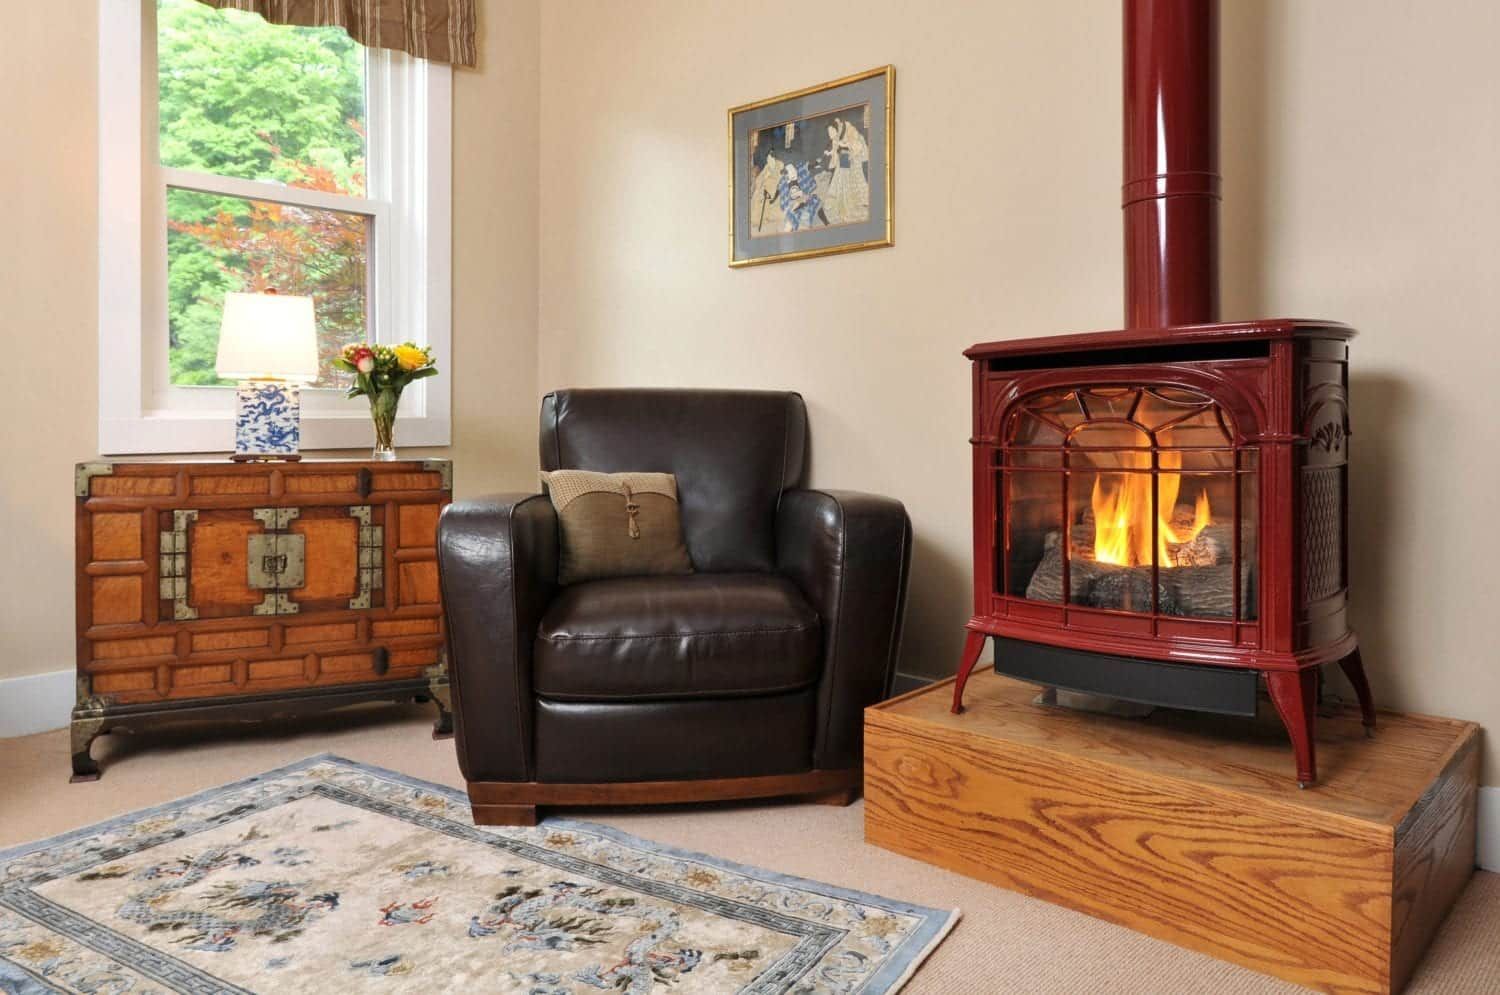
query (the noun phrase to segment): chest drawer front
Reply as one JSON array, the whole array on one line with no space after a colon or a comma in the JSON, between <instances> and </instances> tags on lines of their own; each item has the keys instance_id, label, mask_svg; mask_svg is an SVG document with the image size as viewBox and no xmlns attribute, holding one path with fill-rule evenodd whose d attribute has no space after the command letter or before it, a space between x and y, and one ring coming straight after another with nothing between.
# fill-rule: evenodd
<instances>
[{"instance_id":1,"label":"chest drawer front","mask_svg":"<svg viewBox=\"0 0 1500 995\"><path fill-rule=\"evenodd\" d=\"M113 464L80 476L77 538L80 691L122 703L239 695L414 678L441 661L442 634L436 582L435 537L437 517L450 497L448 471L418 462L376 464L311 462L295 466L143 463Z\"/></svg>"},{"instance_id":2,"label":"chest drawer front","mask_svg":"<svg viewBox=\"0 0 1500 995\"><path fill-rule=\"evenodd\" d=\"M180 620L297 614L309 611L383 607L384 601L386 505L282 506L233 509L174 509L158 512L161 549L160 616Z\"/></svg>"}]
</instances>

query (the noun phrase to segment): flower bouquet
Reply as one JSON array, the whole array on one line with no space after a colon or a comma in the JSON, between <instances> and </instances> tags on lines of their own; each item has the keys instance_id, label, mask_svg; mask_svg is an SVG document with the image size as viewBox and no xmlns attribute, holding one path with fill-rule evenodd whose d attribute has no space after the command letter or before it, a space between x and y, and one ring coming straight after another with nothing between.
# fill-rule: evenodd
<instances>
[{"instance_id":1,"label":"flower bouquet","mask_svg":"<svg viewBox=\"0 0 1500 995\"><path fill-rule=\"evenodd\" d=\"M368 398L376 437L373 459L394 460L396 456L393 444L394 423L402 392L411 382L438 374L429 348L408 342L395 346L359 342L346 345L332 363L336 367L354 374L356 383L348 389L346 396L351 398L363 396Z\"/></svg>"}]
</instances>

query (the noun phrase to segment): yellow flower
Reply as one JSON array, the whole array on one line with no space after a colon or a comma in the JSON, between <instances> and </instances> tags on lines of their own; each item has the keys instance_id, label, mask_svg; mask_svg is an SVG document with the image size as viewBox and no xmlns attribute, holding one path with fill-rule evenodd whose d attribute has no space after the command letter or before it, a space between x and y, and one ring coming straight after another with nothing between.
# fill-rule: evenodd
<instances>
[{"instance_id":1,"label":"yellow flower","mask_svg":"<svg viewBox=\"0 0 1500 995\"><path fill-rule=\"evenodd\" d=\"M393 350L400 368L407 371L414 371L428 364L428 358L423 349L409 345L395 346Z\"/></svg>"}]
</instances>

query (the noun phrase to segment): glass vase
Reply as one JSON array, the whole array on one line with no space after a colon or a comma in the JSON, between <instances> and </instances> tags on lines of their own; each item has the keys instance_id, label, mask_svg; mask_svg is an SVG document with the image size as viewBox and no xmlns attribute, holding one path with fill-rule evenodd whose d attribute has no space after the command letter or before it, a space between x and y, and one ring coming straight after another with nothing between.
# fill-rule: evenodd
<instances>
[{"instance_id":1,"label":"glass vase","mask_svg":"<svg viewBox=\"0 0 1500 995\"><path fill-rule=\"evenodd\" d=\"M394 427L401 394L399 389L384 386L369 396L370 409L375 431L375 444L371 458L378 461L393 461L398 458L393 444Z\"/></svg>"}]
</instances>

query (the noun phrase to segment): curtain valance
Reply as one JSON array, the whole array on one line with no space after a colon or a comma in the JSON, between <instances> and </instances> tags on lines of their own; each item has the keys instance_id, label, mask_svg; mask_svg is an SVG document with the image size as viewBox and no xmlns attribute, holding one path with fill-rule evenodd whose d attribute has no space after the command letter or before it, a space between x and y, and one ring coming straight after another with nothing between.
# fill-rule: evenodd
<instances>
[{"instance_id":1,"label":"curtain valance","mask_svg":"<svg viewBox=\"0 0 1500 995\"><path fill-rule=\"evenodd\" d=\"M475 0L198 0L213 7L255 12L271 23L302 26L341 26L357 41L366 46L399 50L420 58L472 68L476 62Z\"/></svg>"}]
</instances>

